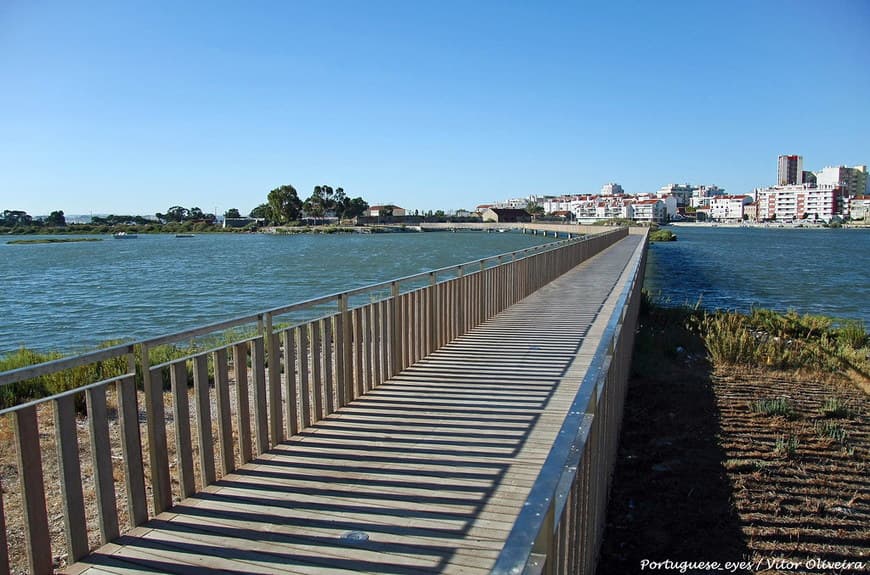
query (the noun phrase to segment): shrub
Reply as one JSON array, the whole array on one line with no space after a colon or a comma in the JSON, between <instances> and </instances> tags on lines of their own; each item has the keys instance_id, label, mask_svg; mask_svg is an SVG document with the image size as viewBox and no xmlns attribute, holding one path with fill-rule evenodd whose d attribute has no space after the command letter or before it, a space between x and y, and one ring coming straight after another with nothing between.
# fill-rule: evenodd
<instances>
[{"instance_id":1,"label":"shrub","mask_svg":"<svg viewBox=\"0 0 870 575\"><path fill-rule=\"evenodd\" d=\"M774 399L764 399L755 401L751 406L751 410L755 413L758 413L769 416L780 416L790 418L794 416L794 411L789 401L785 398L778 398Z\"/></svg>"}]
</instances>

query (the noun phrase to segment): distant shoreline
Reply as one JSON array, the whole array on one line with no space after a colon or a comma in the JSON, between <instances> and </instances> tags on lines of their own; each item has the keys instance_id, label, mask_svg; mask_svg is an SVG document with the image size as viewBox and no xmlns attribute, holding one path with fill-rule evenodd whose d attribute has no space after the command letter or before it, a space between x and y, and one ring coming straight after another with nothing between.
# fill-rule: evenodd
<instances>
[{"instance_id":1,"label":"distant shoreline","mask_svg":"<svg viewBox=\"0 0 870 575\"><path fill-rule=\"evenodd\" d=\"M703 228L708 227L731 228L749 228L772 229L838 229L820 224L810 223L783 223L767 222L763 223L753 222L741 222L737 223L729 222L722 223L718 222L670 222L666 225L677 227L694 227ZM843 224L840 229L865 229L870 230L870 225L865 225Z\"/></svg>"}]
</instances>

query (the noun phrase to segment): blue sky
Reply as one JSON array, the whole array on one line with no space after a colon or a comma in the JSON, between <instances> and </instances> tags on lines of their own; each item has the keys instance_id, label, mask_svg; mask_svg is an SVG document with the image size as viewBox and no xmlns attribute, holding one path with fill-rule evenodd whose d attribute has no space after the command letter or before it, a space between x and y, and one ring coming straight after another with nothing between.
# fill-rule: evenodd
<instances>
[{"instance_id":1,"label":"blue sky","mask_svg":"<svg viewBox=\"0 0 870 575\"><path fill-rule=\"evenodd\" d=\"M277 185L292 184L304 199L318 183L343 187L349 195L420 210L469 208L493 200L537 194L589 193L614 180L631 193L650 191L673 181L717 184L736 194L775 182L778 153L803 154L805 170L840 164L870 164L870 44L870 3L865 0L803 1L580 2L354 1L268 2L35 2L0 0L0 209L22 209L36 216L59 208L68 213L154 214L176 204L221 212L234 207L248 213Z\"/></svg>"}]
</instances>

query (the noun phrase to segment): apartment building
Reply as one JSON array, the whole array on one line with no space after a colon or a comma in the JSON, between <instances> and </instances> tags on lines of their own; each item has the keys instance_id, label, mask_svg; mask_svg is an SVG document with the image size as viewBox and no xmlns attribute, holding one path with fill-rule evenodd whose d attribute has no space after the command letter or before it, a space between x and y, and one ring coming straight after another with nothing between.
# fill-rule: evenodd
<instances>
[{"instance_id":1,"label":"apartment building","mask_svg":"<svg viewBox=\"0 0 870 575\"><path fill-rule=\"evenodd\" d=\"M710 219L717 221L742 221L744 218L744 207L752 202L752 198L748 196L727 195L729 196L717 196L710 198L708 215Z\"/></svg>"},{"instance_id":2,"label":"apartment building","mask_svg":"<svg viewBox=\"0 0 870 575\"><path fill-rule=\"evenodd\" d=\"M835 216L843 213L842 207L845 194L841 188L835 187L818 187L808 184L800 185L776 186L757 190L758 217L759 221L775 221L818 220L828 222Z\"/></svg>"}]
</instances>

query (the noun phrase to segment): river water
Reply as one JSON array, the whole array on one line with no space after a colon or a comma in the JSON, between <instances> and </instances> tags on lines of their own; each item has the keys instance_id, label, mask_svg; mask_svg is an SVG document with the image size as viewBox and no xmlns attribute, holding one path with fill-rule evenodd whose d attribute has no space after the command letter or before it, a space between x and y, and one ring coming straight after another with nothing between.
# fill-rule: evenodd
<instances>
[{"instance_id":1,"label":"river water","mask_svg":"<svg viewBox=\"0 0 870 575\"><path fill-rule=\"evenodd\" d=\"M103 342L116 339L139 340L249 314L298 301L545 243L554 239L516 233L435 233L299 235L235 234L203 234L184 239L169 235L140 235L137 239L117 240L108 235L98 242L16 245L0 244L0 355L24 346L35 350L71 352L89 350Z\"/></svg>"},{"instance_id":2,"label":"river water","mask_svg":"<svg viewBox=\"0 0 870 575\"><path fill-rule=\"evenodd\" d=\"M747 311L754 306L784 311L793 309L799 312L862 320L870 328L870 230L848 229L685 227L671 227L678 237L678 241L651 244L645 286L657 300L674 305L701 303L701 307Z\"/></svg>"},{"instance_id":3,"label":"river water","mask_svg":"<svg viewBox=\"0 0 870 575\"><path fill-rule=\"evenodd\" d=\"M132 240L116 240L103 235L104 241L60 244L9 245L0 239L0 355L24 346L41 351L77 352L90 349L107 340L139 340L240 316L310 298L541 244L553 238L512 233L466 233L298 235L282 236L259 234L205 234L183 240L170 235L142 235ZM651 244L645 285L660 302L747 311L753 306L858 319L870 326L870 230L828 229L699 228L673 227L679 241Z\"/></svg>"}]
</instances>

